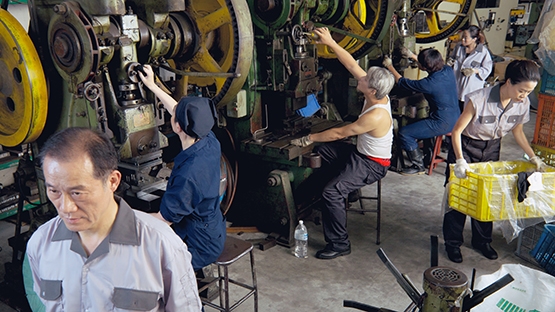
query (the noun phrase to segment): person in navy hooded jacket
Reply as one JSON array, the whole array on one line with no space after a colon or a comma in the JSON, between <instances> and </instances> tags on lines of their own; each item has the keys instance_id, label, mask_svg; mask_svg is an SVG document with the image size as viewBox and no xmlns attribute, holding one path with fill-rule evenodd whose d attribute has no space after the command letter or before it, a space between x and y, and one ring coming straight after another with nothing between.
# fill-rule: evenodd
<instances>
[{"instance_id":1,"label":"person in navy hooded jacket","mask_svg":"<svg viewBox=\"0 0 555 312\"><path fill-rule=\"evenodd\" d=\"M220 209L219 185L220 181L220 165L221 151L219 142L211 130L215 123L216 117L216 111L211 99L199 97L184 97L178 102L165 92L155 83L153 70L148 64L143 67L144 74L139 72L142 81L162 102L167 110L172 114L171 121L172 130L179 136L182 146L182 151L174 158L174 165L161 203L160 210L155 216L171 225L178 236L182 238L187 245L192 257L193 270L197 271L217 260L223 250L226 237L226 231L225 218Z\"/></svg>"}]
</instances>

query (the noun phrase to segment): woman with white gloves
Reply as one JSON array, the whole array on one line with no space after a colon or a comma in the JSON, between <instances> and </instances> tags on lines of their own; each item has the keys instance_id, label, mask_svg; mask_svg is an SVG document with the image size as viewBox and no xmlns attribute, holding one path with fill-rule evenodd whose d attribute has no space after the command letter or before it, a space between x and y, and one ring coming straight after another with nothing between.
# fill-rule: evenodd
<instances>
[{"instance_id":1,"label":"woman with white gloves","mask_svg":"<svg viewBox=\"0 0 555 312\"><path fill-rule=\"evenodd\" d=\"M455 163L454 170L457 178L466 178L466 172L470 170L468 163L495 161L499 161L501 138L511 131L517 143L541 172L547 166L534 153L523 131L523 124L529 121L529 111L530 103L528 96L535 88L540 79L539 67L535 62L527 60L516 60L508 64L505 75L506 80L504 84L478 90L467 95L467 101L463 111L452 131L452 145L448 155L447 163ZM457 263L463 262L460 247L463 242L463 230L466 219L466 215L455 210L450 210L444 215L443 230L446 251L450 260ZM497 252L491 247L493 222L482 222L472 219L472 246L483 254L487 259L497 259ZM446 171L446 184L451 172L448 165Z\"/></svg>"}]
</instances>

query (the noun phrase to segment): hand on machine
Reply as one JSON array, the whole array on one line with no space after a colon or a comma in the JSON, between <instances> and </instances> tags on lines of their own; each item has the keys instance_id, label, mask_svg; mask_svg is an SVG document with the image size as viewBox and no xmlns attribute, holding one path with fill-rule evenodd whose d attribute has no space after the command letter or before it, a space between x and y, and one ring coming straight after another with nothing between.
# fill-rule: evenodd
<instances>
[{"instance_id":1,"label":"hand on machine","mask_svg":"<svg viewBox=\"0 0 555 312\"><path fill-rule=\"evenodd\" d=\"M410 59L415 59L416 57L416 55L409 49L404 46L401 49L401 54L403 58Z\"/></svg>"},{"instance_id":2,"label":"hand on machine","mask_svg":"<svg viewBox=\"0 0 555 312\"><path fill-rule=\"evenodd\" d=\"M313 35L315 39L315 43L320 44L327 45L334 44L335 40L333 39L329 30L327 27L318 27L313 30Z\"/></svg>"},{"instance_id":3,"label":"hand on machine","mask_svg":"<svg viewBox=\"0 0 555 312\"><path fill-rule=\"evenodd\" d=\"M466 178L467 175L466 174L467 171L471 171L471 169L467 162L464 158L460 158L462 159L457 159L454 167L454 171L455 175L457 178L462 179Z\"/></svg>"},{"instance_id":4,"label":"hand on machine","mask_svg":"<svg viewBox=\"0 0 555 312\"><path fill-rule=\"evenodd\" d=\"M392 66L392 61L390 57L388 56L384 56L383 63L382 63L384 67L388 68L388 67Z\"/></svg>"},{"instance_id":5,"label":"hand on machine","mask_svg":"<svg viewBox=\"0 0 555 312\"><path fill-rule=\"evenodd\" d=\"M290 144L301 147L305 147L313 143L313 142L314 141L310 140L309 135L307 135L300 138L291 140L290 143Z\"/></svg>"},{"instance_id":6,"label":"hand on machine","mask_svg":"<svg viewBox=\"0 0 555 312\"><path fill-rule=\"evenodd\" d=\"M149 89L153 89L151 88L156 85L155 80L155 76L151 66L149 65L138 65L134 68L137 70L138 74L145 86L149 88Z\"/></svg>"},{"instance_id":7,"label":"hand on machine","mask_svg":"<svg viewBox=\"0 0 555 312\"><path fill-rule=\"evenodd\" d=\"M140 65L135 66L135 70L138 72L142 73L145 76L147 76L146 72L144 70L144 66L142 64L138 64Z\"/></svg>"}]
</instances>

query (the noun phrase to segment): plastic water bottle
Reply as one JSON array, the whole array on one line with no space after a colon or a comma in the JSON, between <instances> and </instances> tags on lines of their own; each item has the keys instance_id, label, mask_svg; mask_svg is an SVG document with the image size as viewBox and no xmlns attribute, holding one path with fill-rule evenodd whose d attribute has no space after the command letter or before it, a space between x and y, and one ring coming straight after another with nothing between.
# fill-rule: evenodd
<instances>
[{"instance_id":1,"label":"plastic water bottle","mask_svg":"<svg viewBox=\"0 0 555 312\"><path fill-rule=\"evenodd\" d=\"M299 223L295 230L294 236L295 240L295 244L294 255L299 258L308 258L308 252L307 248L308 244L308 232L306 226L304 225L302 220L299 220Z\"/></svg>"}]
</instances>

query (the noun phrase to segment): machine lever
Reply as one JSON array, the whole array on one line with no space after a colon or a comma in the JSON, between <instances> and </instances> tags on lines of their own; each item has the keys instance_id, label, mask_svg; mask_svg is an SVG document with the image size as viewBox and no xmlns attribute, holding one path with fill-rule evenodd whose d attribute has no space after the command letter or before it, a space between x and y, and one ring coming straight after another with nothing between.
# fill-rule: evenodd
<instances>
[{"instance_id":1,"label":"machine lever","mask_svg":"<svg viewBox=\"0 0 555 312\"><path fill-rule=\"evenodd\" d=\"M239 73L229 73L221 72L217 73L207 72L189 72L172 68L172 67L164 65L151 65L153 66L157 66L166 70L174 73L178 75L196 77L208 77L229 78L238 78L242 75Z\"/></svg>"},{"instance_id":2,"label":"machine lever","mask_svg":"<svg viewBox=\"0 0 555 312\"><path fill-rule=\"evenodd\" d=\"M362 41L365 42L373 44L377 44L376 40L364 37L347 31L340 28L335 27L319 23L315 23L314 26L319 27L327 27L330 31L357 39Z\"/></svg>"},{"instance_id":3,"label":"machine lever","mask_svg":"<svg viewBox=\"0 0 555 312\"><path fill-rule=\"evenodd\" d=\"M501 278L487 287L480 291L475 291L471 298L469 294L464 298L461 311L464 312L468 311L477 305L483 302L484 299L502 288L513 281L515 279L509 274L507 274Z\"/></svg>"},{"instance_id":4,"label":"machine lever","mask_svg":"<svg viewBox=\"0 0 555 312\"><path fill-rule=\"evenodd\" d=\"M436 235L431 235L431 265L429 266L434 267L438 266L438 236Z\"/></svg>"},{"instance_id":5,"label":"machine lever","mask_svg":"<svg viewBox=\"0 0 555 312\"><path fill-rule=\"evenodd\" d=\"M352 308L363 311L372 312L394 312L394 311L382 308L379 308L365 304L359 302L348 300L344 300L343 302L343 306L348 308Z\"/></svg>"},{"instance_id":6,"label":"machine lever","mask_svg":"<svg viewBox=\"0 0 555 312\"><path fill-rule=\"evenodd\" d=\"M398 270L388 258L382 248L377 250L377 254L387 267L394 276L399 284L408 295L411 299L416 305L420 305L421 299L421 295L419 292Z\"/></svg>"}]
</instances>

